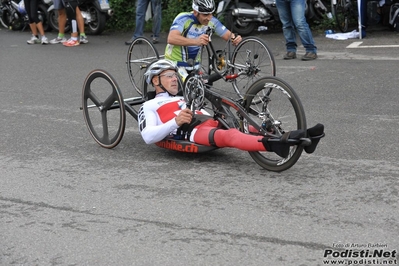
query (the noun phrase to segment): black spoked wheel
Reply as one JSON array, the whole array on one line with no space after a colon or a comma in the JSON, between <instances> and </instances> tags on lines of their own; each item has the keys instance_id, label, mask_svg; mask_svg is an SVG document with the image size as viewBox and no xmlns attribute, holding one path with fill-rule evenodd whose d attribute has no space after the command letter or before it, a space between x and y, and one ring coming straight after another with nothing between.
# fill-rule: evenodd
<instances>
[{"instance_id":1,"label":"black spoked wheel","mask_svg":"<svg viewBox=\"0 0 399 266\"><path fill-rule=\"evenodd\" d=\"M140 95L144 95L142 89L145 82L144 78L144 74L151 63L159 58L159 54L155 47L150 40L144 37L139 37L134 40L131 44L128 49L127 58L127 68L129 77L134 88Z\"/></svg>"},{"instance_id":2,"label":"black spoked wheel","mask_svg":"<svg viewBox=\"0 0 399 266\"><path fill-rule=\"evenodd\" d=\"M93 70L88 75L84 83L82 95L82 106L85 122L90 133L97 143L104 148L113 148L118 145L122 138L125 130L126 118L125 108L123 98L120 90L116 82L110 74L102 70Z\"/></svg>"},{"instance_id":3,"label":"black spoked wheel","mask_svg":"<svg viewBox=\"0 0 399 266\"><path fill-rule=\"evenodd\" d=\"M255 82L249 89L244 99L244 106L246 110L254 120L258 122L264 129L272 134L280 136L286 132L299 129L306 129L306 119L303 107L299 98L291 86L279 78L273 77L264 77ZM303 146L291 146L289 155L284 159L273 152L248 152L256 163L269 171L280 172L288 169L294 165L300 157L303 150ZM252 134L256 134L249 124L244 120L242 124L242 130L247 133Z\"/></svg>"},{"instance_id":4,"label":"black spoked wheel","mask_svg":"<svg viewBox=\"0 0 399 266\"><path fill-rule=\"evenodd\" d=\"M256 37L245 37L234 50L232 55L231 62L234 65L232 74L236 74L239 76L233 80L233 88L240 97L244 97L244 94L253 83L261 77L270 76L276 76L276 67L274 57L264 41Z\"/></svg>"},{"instance_id":5,"label":"black spoked wheel","mask_svg":"<svg viewBox=\"0 0 399 266\"><path fill-rule=\"evenodd\" d=\"M346 32L348 31L349 23L349 7L350 3L346 0L337 0L337 3L334 7L335 20L337 21L337 25L340 31L342 32Z\"/></svg>"}]
</instances>

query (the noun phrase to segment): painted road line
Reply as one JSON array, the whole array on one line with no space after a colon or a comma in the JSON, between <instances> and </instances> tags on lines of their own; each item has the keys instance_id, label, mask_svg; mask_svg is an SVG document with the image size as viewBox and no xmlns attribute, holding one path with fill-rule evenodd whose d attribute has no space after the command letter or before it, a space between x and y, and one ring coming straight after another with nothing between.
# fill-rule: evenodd
<instances>
[{"instance_id":1,"label":"painted road line","mask_svg":"<svg viewBox=\"0 0 399 266\"><path fill-rule=\"evenodd\" d=\"M399 45L371 45L359 46L364 42L354 42L352 43L345 48L398 48L399 46Z\"/></svg>"}]
</instances>

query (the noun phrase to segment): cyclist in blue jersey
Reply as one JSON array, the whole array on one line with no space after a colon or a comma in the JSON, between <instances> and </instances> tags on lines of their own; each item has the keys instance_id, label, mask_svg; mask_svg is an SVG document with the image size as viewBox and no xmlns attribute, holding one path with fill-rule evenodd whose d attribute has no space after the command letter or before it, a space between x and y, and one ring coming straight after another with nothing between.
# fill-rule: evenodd
<instances>
[{"instance_id":1,"label":"cyclist in blue jersey","mask_svg":"<svg viewBox=\"0 0 399 266\"><path fill-rule=\"evenodd\" d=\"M242 38L240 35L236 35L229 30L216 18L212 14L215 10L215 5L214 0L194 0L192 5L193 11L191 12L185 12L178 14L171 25L167 41L167 45L165 51L165 58L175 62L179 68L179 66L183 66L188 70L192 70L192 66L188 63L189 58L194 60L201 46L207 45L209 41L209 37L206 33L210 27L216 34L226 41L231 38L233 45L236 45L241 42Z\"/></svg>"}]
</instances>

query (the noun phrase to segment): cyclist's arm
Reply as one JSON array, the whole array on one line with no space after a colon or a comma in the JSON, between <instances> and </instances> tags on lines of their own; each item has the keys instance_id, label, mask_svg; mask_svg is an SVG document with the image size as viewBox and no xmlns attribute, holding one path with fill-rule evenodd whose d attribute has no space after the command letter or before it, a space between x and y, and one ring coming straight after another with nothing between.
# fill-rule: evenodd
<instances>
[{"instance_id":1,"label":"cyclist's arm","mask_svg":"<svg viewBox=\"0 0 399 266\"><path fill-rule=\"evenodd\" d=\"M226 41L228 41L231 37L232 44L236 46L237 45L242 41L242 37L239 35L235 35L234 33L232 34L230 30L227 30L225 34L222 36L220 37Z\"/></svg>"},{"instance_id":2,"label":"cyclist's arm","mask_svg":"<svg viewBox=\"0 0 399 266\"><path fill-rule=\"evenodd\" d=\"M181 32L178 30L171 30L168 35L168 39L167 40L168 44L180 46L195 46L206 45L208 42L208 36L204 34L195 39L187 38L181 35Z\"/></svg>"}]
</instances>

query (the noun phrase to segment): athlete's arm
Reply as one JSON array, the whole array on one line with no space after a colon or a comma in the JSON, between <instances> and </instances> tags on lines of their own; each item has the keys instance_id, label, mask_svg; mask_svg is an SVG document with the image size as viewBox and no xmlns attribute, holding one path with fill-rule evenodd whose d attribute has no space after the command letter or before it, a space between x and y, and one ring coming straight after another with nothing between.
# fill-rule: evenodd
<instances>
[{"instance_id":1,"label":"athlete's arm","mask_svg":"<svg viewBox=\"0 0 399 266\"><path fill-rule=\"evenodd\" d=\"M181 32L178 30L171 30L168 35L168 39L167 40L168 44L182 46L194 46L207 45L209 41L208 35L204 34L199 36L198 38L194 39L187 38L181 35Z\"/></svg>"},{"instance_id":2,"label":"athlete's arm","mask_svg":"<svg viewBox=\"0 0 399 266\"><path fill-rule=\"evenodd\" d=\"M242 37L239 35L235 35L234 33L232 34L230 30L226 30L228 31L223 35L220 37L226 41L230 39L231 37L232 44L236 46L237 45L242 41Z\"/></svg>"}]
</instances>

